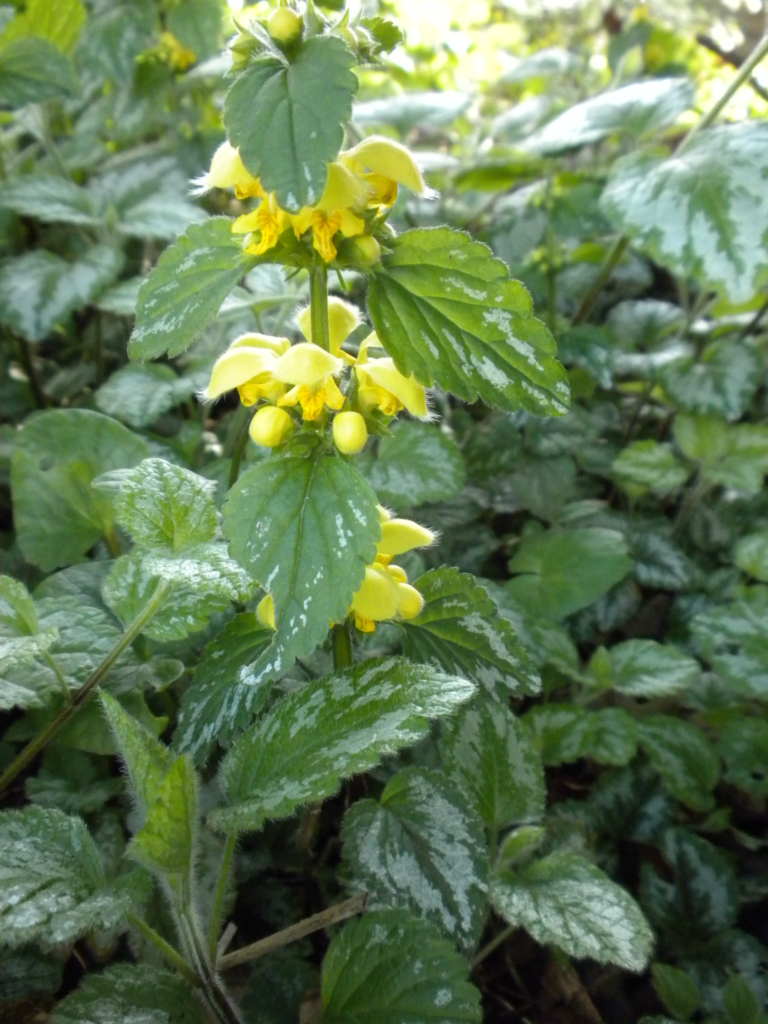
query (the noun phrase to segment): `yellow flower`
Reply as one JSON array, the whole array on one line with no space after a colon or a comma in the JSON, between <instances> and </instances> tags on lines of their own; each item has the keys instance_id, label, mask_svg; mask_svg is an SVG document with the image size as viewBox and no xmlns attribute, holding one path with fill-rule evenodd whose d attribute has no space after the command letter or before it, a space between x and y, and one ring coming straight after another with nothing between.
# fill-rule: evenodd
<instances>
[{"instance_id":1,"label":"yellow flower","mask_svg":"<svg viewBox=\"0 0 768 1024\"><path fill-rule=\"evenodd\" d=\"M271 448L283 443L294 430L294 422L290 415L283 409L269 404L258 409L251 421L249 433L252 440L261 446Z\"/></svg>"},{"instance_id":2,"label":"yellow flower","mask_svg":"<svg viewBox=\"0 0 768 1024\"><path fill-rule=\"evenodd\" d=\"M409 150L400 144L384 137L374 135L365 139L356 146L340 155L339 160L343 165L366 184L369 190L369 206L390 207L397 200L398 186L402 184L418 195L432 194L425 184L419 168Z\"/></svg>"},{"instance_id":3,"label":"yellow flower","mask_svg":"<svg viewBox=\"0 0 768 1024\"><path fill-rule=\"evenodd\" d=\"M181 71L195 63L197 56L193 51L186 49L170 31L162 31L159 36L159 42L156 49L157 57L168 65L172 70Z\"/></svg>"},{"instance_id":4,"label":"yellow flower","mask_svg":"<svg viewBox=\"0 0 768 1024\"><path fill-rule=\"evenodd\" d=\"M286 391L285 385L275 379L273 372L280 356L290 348L290 341L286 338L278 338L251 332L236 339L214 365L209 383L202 396L205 400L214 400L227 391L237 388L243 405L251 406L261 399L275 401Z\"/></svg>"},{"instance_id":5,"label":"yellow flower","mask_svg":"<svg viewBox=\"0 0 768 1024\"><path fill-rule=\"evenodd\" d=\"M332 433L335 445L342 454L351 455L356 454L362 450L367 442L368 434L367 427L364 419L360 413L352 411L338 413L333 421Z\"/></svg>"},{"instance_id":6,"label":"yellow flower","mask_svg":"<svg viewBox=\"0 0 768 1024\"><path fill-rule=\"evenodd\" d=\"M244 248L246 252L257 256L261 255L276 245L282 232L289 227L289 217L277 204L275 193L271 193L268 197L263 200L255 210L236 219L232 226L232 232L236 234L243 234L247 236L244 241Z\"/></svg>"},{"instance_id":7,"label":"yellow flower","mask_svg":"<svg viewBox=\"0 0 768 1024\"><path fill-rule=\"evenodd\" d=\"M324 407L334 410L342 409L344 398L334 378L344 366L342 359L314 344L307 342L291 346L276 362L272 372L274 379L284 384L293 385L276 403L280 406L301 406L304 421L314 421L321 415Z\"/></svg>"},{"instance_id":8,"label":"yellow flower","mask_svg":"<svg viewBox=\"0 0 768 1024\"><path fill-rule=\"evenodd\" d=\"M238 150L225 140L214 153L209 172L194 181L196 194L201 194L213 188L227 189L233 188L237 199L243 199L250 197L265 198L266 194L258 178L251 175L244 166Z\"/></svg>"},{"instance_id":9,"label":"yellow flower","mask_svg":"<svg viewBox=\"0 0 768 1024\"><path fill-rule=\"evenodd\" d=\"M424 387L416 381L413 376L406 377L397 370L393 361L390 357L375 358L369 357L369 350L380 345L377 335L374 331L361 344L355 371L358 385L357 402L364 413L379 408L386 416L394 416L404 408L413 415L420 418L427 418L429 414Z\"/></svg>"},{"instance_id":10,"label":"yellow flower","mask_svg":"<svg viewBox=\"0 0 768 1024\"><path fill-rule=\"evenodd\" d=\"M430 531L409 520L391 518L388 512L379 505L379 511L382 528L382 538L377 547L377 557L374 563L366 568L365 577L360 588L353 597L350 612L354 614L356 627L364 632L374 632L377 622L393 619L411 620L420 614L424 603L422 595L407 582L407 577L403 569L389 563L392 557L418 547L428 546L436 541L436 536Z\"/></svg>"},{"instance_id":11,"label":"yellow flower","mask_svg":"<svg viewBox=\"0 0 768 1024\"><path fill-rule=\"evenodd\" d=\"M334 162L329 165L327 183L321 199L315 206L302 208L298 213L289 217L298 240L311 228L313 245L325 262L330 262L337 256L337 248L334 242L335 235L340 232L346 238L364 234L366 222L351 211L355 209L365 209L369 194L367 185L340 163Z\"/></svg>"},{"instance_id":12,"label":"yellow flower","mask_svg":"<svg viewBox=\"0 0 768 1024\"><path fill-rule=\"evenodd\" d=\"M276 625L274 605L273 599L271 595L267 594L259 603L256 610L256 616L258 621L263 625L273 630L276 630Z\"/></svg>"},{"instance_id":13,"label":"yellow flower","mask_svg":"<svg viewBox=\"0 0 768 1024\"><path fill-rule=\"evenodd\" d=\"M359 311L357 307L335 296L330 296L328 302L329 329L330 351L336 356L341 358L348 363L354 363L354 358L343 351L342 346L347 337L362 323ZM311 315L311 307L307 306L296 315L296 322L307 341L312 342Z\"/></svg>"}]
</instances>

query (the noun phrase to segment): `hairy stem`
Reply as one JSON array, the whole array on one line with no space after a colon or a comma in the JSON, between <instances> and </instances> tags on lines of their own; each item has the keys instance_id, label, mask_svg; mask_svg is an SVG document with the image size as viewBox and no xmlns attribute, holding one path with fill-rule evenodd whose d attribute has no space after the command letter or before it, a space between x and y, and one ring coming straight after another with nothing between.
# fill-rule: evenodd
<instances>
[{"instance_id":1,"label":"hairy stem","mask_svg":"<svg viewBox=\"0 0 768 1024\"><path fill-rule=\"evenodd\" d=\"M220 958L217 966L221 969L227 969L259 958L275 950L331 925L348 919L364 911L368 900L368 892L357 895L348 900L330 907L287 928L235 952Z\"/></svg>"},{"instance_id":2,"label":"hairy stem","mask_svg":"<svg viewBox=\"0 0 768 1024\"><path fill-rule=\"evenodd\" d=\"M471 962L471 968L474 969L501 945L505 942L508 937L512 934L517 926L509 925L500 932L481 949L473 958Z\"/></svg>"},{"instance_id":3,"label":"hairy stem","mask_svg":"<svg viewBox=\"0 0 768 1024\"><path fill-rule=\"evenodd\" d=\"M351 638L347 622L334 625L332 632L332 642L334 667L337 671L351 666L353 662Z\"/></svg>"},{"instance_id":4,"label":"hairy stem","mask_svg":"<svg viewBox=\"0 0 768 1024\"><path fill-rule=\"evenodd\" d=\"M164 602L171 589L171 583L161 581L154 594L104 659L80 689L76 691L69 703L65 706L47 727L26 745L0 777L0 793L2 793L19 774L47 745L63 727L82 707L109 672L114 664L123 652L139 635Z\"/></svg>"},{"instance_id":5,"label":"hairy stem","mask_svg":"<svg viewBox=\"0 0 768 1024\"><path fill-rule=\"evenodd\" d=\"M65 678L55 658L47 650L44 655L44 659L54 673L60 686L62 692L66 700L69 701L70 695L70 691Z\"/></svg>"},{"instance_id":6,"label":"hairy stem","mask_svg":"<svg viewBox=\"0 0 768 1024\"><path fill-rule=\"evenodd\" d=\"M321 258L316 254L310 273L311 328L312 342L330 352L330 333L328 307L327 274L327 267Z\"/></svg>"},{"instance_id":7,"label":"hairy stem","mask_svg":"<svg viewBox=\"0 0 768 1024\"><path fill-rule=\"evenodd\" d=\"M196 973L184 959L180 953L139 916L129 911L126 916L129 922L146 940L150 942L169 963L174 966L185 979L196 988L201 988L203 983Z\"/></svg>"},{"instance_id":8,"label":"hairy stem","mask_svg":"<svg viewBox=\"0 0 768 1024\"><path fill-rule=\"evenodd\" d=\"M223 905L237 838L236 833L228 836L224 850L219 874L216 885L209 929L209 949L211 960L215 963L219 935L221 928Z\"/></svg>"},{"instance_id":9,"label":"hairy stem","mask_svg":"<svg viewBox=\"0 0 768 1024\"><path fill-rule=\"evenodd\" d=\"M203 997L207 1008L213 1018L220 1024L242 1024L239 1012L222 985L211 962L206 944L202 936L193 912L186 911L181 913L175 912L174 916L182 945L193 966L201 984Z\"/></svg>"}]
</instances>

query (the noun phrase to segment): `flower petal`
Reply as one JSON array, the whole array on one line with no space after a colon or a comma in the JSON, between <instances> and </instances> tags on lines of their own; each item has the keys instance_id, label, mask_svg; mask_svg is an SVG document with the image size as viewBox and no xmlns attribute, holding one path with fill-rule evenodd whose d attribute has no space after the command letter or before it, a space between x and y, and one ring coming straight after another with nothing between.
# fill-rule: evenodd
<instances>
[{"instance_id":1,"label":"flower petal","mask_svg":"<svg viewBox=\"0 0 768 1024\"><path fill-rule=\"evenodd\" d=\"M423 194L427 190L420 171L413 156L407 148L396 142L381 136L374 135L367 138L343 154L344 162L356 161L375 173L391 179L418 194Z\"/></svg>"},{"instance_id":2,"label":"flower petal","mask_svg":"<svg viewBox=\"0 0 768 1024\"><path fill-rule=\"evenodd\" d=\"M242 385L262 374L270 374L276 363L275 354L267 349L243 347L229 348L216 362L212 370L210 381L202 396L207 399L214 399L226 392Z\"/></svg>"},{"instance_id":3,"label":"flower petal","mask_svg":"<svg viewBox=\"0 0 768 1024\"><path fill-rule=\"evenodd\" d=\"M311 387L323 381L325 377L340 372L344 364L342 360L316 345L309 343L301 343L291 347L276 361L273 374L276 379L290 385L303 385Z\"/></svg>"}]
</instances>

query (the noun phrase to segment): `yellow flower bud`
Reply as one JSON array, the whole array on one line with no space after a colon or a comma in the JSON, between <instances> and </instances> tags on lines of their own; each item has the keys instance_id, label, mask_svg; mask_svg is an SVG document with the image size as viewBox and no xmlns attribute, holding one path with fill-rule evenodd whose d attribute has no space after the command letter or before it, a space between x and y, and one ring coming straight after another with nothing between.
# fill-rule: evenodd
<instances>
[{"instance_id":1,"label":"yellow flower bud","mask_svg":"<svg viewBox=\"0 0 768 1024\"><path fill-rule=\"evenodd\" d=\"M365 445L368 437L368 432L364 418L357 412L339 412L333 420L333 437L335 445L342 454L353 455L361 451Z\"/></svg>"},{"instance_id":2,"label":"yellow flower bud","mask_svg":"<svg viewBox=\"0 0 768 1024\"><path fill-rule=\"evenodd\" d=\"M273 630L277 629L276 628L274 604L272 596L268 594L259 602L256 611L256 616L258 621L263 625Z\"/></svg>"},{"instance_id":3,"label":"yellow flower bud","mask_svg":"<svg viewBox=\"0 0 768 1024\"><path fill-rule=\"evenodd\" d=\"M436 536L432 531L410 520L397 518L391 518L381 524L382 536L377 546L377 554L389 557L393 557L417 548L429 546L435 542Z\"/></svg>"},{"instance_id":4,"label":"yellow flower bud","mask_svg":"<svg viewBox=\"0 0 768 1024\"><path fill-rule=\"evenodd\" d=\"M297 42L303 32L303 20L299 14L287 7L280 7L272 13L267 23L267 27L270 37L281 46L287 46Z\"/></svg>"},{"instance_id":5,"label":"yellow flower bud","mask_svg":"<svg viewBox=\"0 0 768 1024\"><path fill-rule=\"evenodd\" d=\"M352 256L358 264L365 268L369 268L374 266L380 262L381 254L381 248L379 243L376 238L370 235L364 235L354 239L351 244Z\"/></svg>"},{"instance_id":6,"label":"yellow flower bud","mask_svg":"<svg viewBox=\"0 0 768 1024\"><path fill-rule=\"evenodd\" d=\"M294 422L290 415L284 409L269 405L259 409L251 420L249 431L251 439L260 446L272 448L283 443L294 429Z\"/></svg>"},{"instance_id":7,"label":"yellow flower bud","mask_svg":"<svg viewBox=\"0 0 768 1024\"><path fill-rule=\"evenodd\" d=\"M401 618L406 620L415 618L420 614L424 604L423 596L413 587L406 583L398 584L399 602L398 611Z\"/></svg>"}]
</instances>

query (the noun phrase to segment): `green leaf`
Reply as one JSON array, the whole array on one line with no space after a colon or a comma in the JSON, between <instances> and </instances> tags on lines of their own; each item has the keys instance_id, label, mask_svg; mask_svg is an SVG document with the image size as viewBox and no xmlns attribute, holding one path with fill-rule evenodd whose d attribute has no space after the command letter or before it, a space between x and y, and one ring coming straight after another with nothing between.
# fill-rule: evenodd
<instances>
[{"instance_id":1,"label":"green leaf","mask_svg":"<svg viewBox=\"0 0 768 1024\"><path fill-rule=\"evenodd\" d=\"M633 497L642 495L650 490L655 494L664 495L682 487L690 476L690 469L678 460L671 446L650 440L635 441L623 449L612 465L612 473L620 485L626 489Z\"/></svg>"},{"instance_id":2,"label":"green leaf","mask_svg":"<svg viewBox=\"0 0 768 1024\"><path fill-rule=\"evenodd\" d=\"M162 551L145 554L136 551L117 560L104 585L103 594L106 603L126 626L139 614L153 596L161 579L173 585L173 593L148 623L143 635L161 642L184 639L188 635L204 628L213 614L227 610L233 601L245 602L253 596L254 582L229 555L223 542L212 542L187 549L177 555L166 555Z\"/></svg>"},{"instance_id":3,"label":"green leaf","mask_svg":"<svg viewBox=\"0 0 768 1024\"><path fill-rule=\"evenodd\" d=\"M746 339L715 341L706 347L700 355L685 357L661 368L660 377L664 390L677 407L688 412L705 415L714 414L728 421L738 420L745 414L760 384L762 365L759 355Z\"/></svg>"},{"instance_id":4,"label":"green leaf","mask_svg":"<svg viewBox=\"0 0 768 1024\"><path fill-rule=\"evenodd\" d=\"M319 446L309 457L290 456L264 461L248 469L229 492L223 511L224 527L232 554L273 597L277 629L272 645L252 667L251 685L256 686L288 670L296 657L308 656L327 635L330 622L344 622L354 593L363 581L365 565L374 562L380 529L376 495L351 462L325 454Z\"/></svg>"},{"instance_id":5,"label":"green leaf","mask_svg":"<svg viewBox=\"0 0 768 1024\"><path fill-rule=\"evenodd\" d=\"M180 354L195 340L215 317L224 300L237 283L256 263L256 259L244 252L239 238L231 233L232 222L228 218L215 217L200 225L192 225L175 245L167 248L140 289L136 315L136 322L129 344L129 353L132 359L154 359L167 352L171 357Z\"/></svg>"},{"instance_id":6,"label":"green leaf","mask_svg":"<svg viewBox=\"0 0 768 1024\"><path fill-rule=\"evenodd\" d=\"M488 405L511 410L523 408L539 415L564 414L570 397L564 369L556 360L556 344L546 327L532 316L531 298L520 283L509 278L508 269L484 244L450 228L413 229L393 240L370 284L368 303L373 323L381 342L403 374L412 375L425 386L437 385L469 403L480 398Z\"/></svg>"},{"instance_id":7,"label":"green leaf","mask_svg":"<svg viewBox=\"0 0 768 1024\"><path fill-rule=\"evenodd\" d=\"M159 458L148 458L132 469L110 474L105 483L114 483L119 489L114 499L115 516L119 525L128 531L137 545L179 553L214 540L217 530L217 514L212 495L215 490L215 483L190 471Z\"/></svg>"},{"instance_id":8,"label":"green leaf","mask_svg":"<svg viewBox=\"0 0 768 1024\"><path fill-rule=\"evenodd\" d=\"M718 749L726 767L723 778L759 799L768 796L768 760L765 755L768 750L768 722L762 718L739 716L733 718L726 723L720 735Z\"/></svg>"},{"instance_id":9,"label":"green leaf","mask_svg":"<svg viewBox=\"0 0 768 1024\"><path fill-rule=\"evenodd\" d=\"M0 960L0 1006L17 1003L34 1003L53 995L62 985L64 965L61 960L32 948L12 953L5 953Z\"/></svg>"},{"instance_id":10,"label":"green leaf","mask_svg":"<svg viewBox=\"0 0 768 1024\"><path fill-rule=\"evenodd\" d=\"M393 49L403 41L404 37L402 31L394 22L382 17L376 16L361 19L360 25L373 37L378 51L386 53L390 53Z\"/></svg>"},{"instance_id":11,"label":"green leaf","mask_svg":"<svg viewBox=\"0 0 768 1024\"><path fill-rule=\"evenodd\" d=\"M169 366L162 364L127 364L111 375L95 394L96 406L104 413L122 421L134 429L141 429L152 425L163 415L192 396L196 389L196 383L191 377L178 377Z\"/></svg>"},{"instance_id":12,"label":"green leaf","mask_svg":"<svg viewBox=\"0 0 768 1024\"><path fill-rule=\"evenodd\" d=\"M442 568L428 572L417 580L415 585L424 598L424 607L418 618L400 623L404 633L404 653L413 660L434 665L446 671L457 670L498 699L506 701L510 695L532 695L540 692L541 682L510 622L499 614L493 601L473 577L450 568Z\"/></svg>"},{"instance_id":13,"label":"green leaf","mask_svg":"<svg viewBox=\"0 0 768 1024\"><path fill-rule=\"evenodd\" d=\"M719 761L711 745L702 731L694 725L682 719L664 715L655 715L640 720L638 724L640 744L663 781L666 788L681 802L696 810L707 810L714 806L713 790L718 781L720 773Z\"/></svg>"},{"instance_id":14,"label":"green leaf","mask_svg":"<svg viewBox=\"0 0 768 1024\"><path fill-rule=\"evenodd\" d=\"M237 729L246 726L265 701L269 693L270 686L252 684L253 667L272 640L272 632L261 625L253 613L243 613L235 618L208 644L195 668L193 678L182 699L174 742L178 749L189 752L200 762L204 761L216 740L224 747L230 744Z\"/></svg>"},{"instance_id":15,"label":"green leaf","mask_svg":"<svg viewBox=\"0 0 768 1024\"><path fill-rule=\"evenodd\" d=\"M46 653L59 638L58 630L52 627L41 630L33 602L23 584L8 576L0 576L0 709L7 710L15 706L27 707L42 704L45 688L33 678L27 686L19 683L17 670L34 662L36 658Z\"/></svg>"},{"instance_id":16,"label":"green leaf","mask_svg":"<svg viewBox=\"0 0 768 1024\"><path fill-rule=\"evenodd\" d=\"M510 572L519 574L505 585L515 601L533 614L559 620L590 605L625 577L632 567L624 537L620 532L602 528L574 528L543 532L523 538L519 548L509 564Z\"/></svg>"},{"instance_id":17,"label":"green leaf","mask_svg":"<svg viewBox=\"0 0 768 1024\"><path fill-rule=\"evenodd\" d=\"M9 576L0 575L0 636L22 636L34 634L39 628L38 619L33 602L24 584Z\"/></svg>"},{"instance_id":18,"label":"green leaf","mask_svg":"<svg viewBox=\"0 0 768 1024\"><path fill-rule=\"evenodd\" d=\"M20 107L30 103L39 103L49 99L76 95L79 90L79 83L72 61L54 45L46 40L37 38L19 39L0 49L0 97L12 107Z\"/></svg>"},{"instance_id":19,"label":"green leaf","mask_svg":"<svg viewBox=\"0 0 768 1024\"><path fill-rule=\"evenodd\" d=\"M668 1010L681 1020L688 1021L701 1004L701 998L695 981L684 971L669 965L655 962L652 967L653 984L657 993Z\"/></svg>"},{"instance_id":20,"label":"green leaf","mask_svg":"<svg viewBox=\"0 0 768 1024\"><path fill-rule=\"evenodd\" d=\"M339 37L319 35L307 39L289 62L272 54L260 56L238 75L225 100L224 123L231 143L239 148L244 164L253 175L260 178L266 192L276 192L279 206L292 212L318 203L325 189L328 163L336 158L343 142L343 126L350 120L353 97L359 85L352 69L357 61Z\"/></svg>"},{"instance_id":21,"label":"green leaf","mask_svg":"<svg viewBox=\"0 0 768 1024\"><path fill-rule=\"evenodd\" d=\"M109 725L115 737L119 751L129 775L134 793L142 810L146 812L156 800L163 780L170 770L174 759L172 753L161 743L111 696L102 691L100 697Z\"/></svg>"},{"instance_id":22,"label":"green leaf","mask_svg":"<svg viewBox=\"0 0 768 1024\"><path fill-rule=\"evenodd\" d=\"M47 40L64 52L69 52L74 46L86 21L86 10L82 0L57 0L54 5L45 0L27 0L24 13L16 16L0 35L0 49L4 49L10 42L30 36Z\"/></svg>"},{"instance_id":23,"label":"green leaf","mask_svg":"<svg viewBox=\"0 0 768 1024\"><path fill-rule=\"evenodd\" d=\"M56 1005L51 1020L53 1024L205 1024L206 1018L193 990L188 983L177 974L144 964L117 963L110 966L103 972L87 974L79 987Z\"/></svg>"},{"instance_id":24,"label":"green leaf","mask_svg":"<svg viewBox=\"0 0 768 1024\"><path fill-rule=\"evenodd\" d=\"M89 304L101 290L115 278L122 267L123 256L120 250L106 245L98 245L89 250L83 259L72 262L41 249L28 252L21 256L5 262L0 270L0 323L30 342L39 342L45 339L59 323L75 311Z\"/></svg>"},{"instance_id":25,"label":"green leaf","mask_svg":"<svg viewBox=\"0 0 768 1024\"><path fill-rule=\"evenodd\" d=\"M762 582L768 582L768 530L749 534L741 538L736 545L734 551L734 560L737 566L748 575Z\"/></svg>"},{"instance_id":26,"label":"green leaf","mask_svg":"<svg viewBox=\"0 0 768 1024\"><path fill-rule=\"evenodd\" d=\"M516 822L541 818L545 808L545 782L541 758L529 728L506 707L487 699L479 699L444 726L440 743L441 759L450 777L471 796L473 803L486 825L497 831Z\"/></svg>"},{"instance_id":27,"label":"green leaf","mask_svg":"<svg viewBox=\"0 0 768 1024\"><path fill-rule=\"evenodd\" d=\"M669 872L663 879L649 863L643 864L640 896L643 907L653 925L672 940L674 948L684 949L691 942L699 949L704 940L734 926L739 904L736 878L720 850L710 843L683 829L667 829L660 844L664 856L674 874L674 880L669 882Z\"/></svg>"},{"instance_id":28,"label":"green leaf","mask_svg":"<svg viewBox=\"0 0 768 1024\"><path fill-rule=\"evenodd\" d=\"M593 657L587 669L602 687L612 688L631 697L650 698L674 695L688 688L700 677L701 669L697 661L671 645L665 645L649 640L630 640L612 647L608 652L602 647Z\"/></svg>"},{"instance_id":29,"label":"green leaf","mask_svg":"<svg viewBox=\"0 0 768 1024\"><path fill-rule=\"evenodd\" d=\"M112 419L87 410L54 410L28 418L14 440L11 474L14 517L19 545L26 559L46 571L77 561L99 540L113 530L114 518L109 503L90 487L92 479L106 471L135 465L149 454L146 442Z\"/></svg>"},{"instance_id":30,"label":"green leaf","mask_svg":"<svg viewBox=\"0 0 768 1024\"><path fill-rule=\"evenodd\" d=\"M364 1019L385 1021L389 1024L412 1024L428 1020L432 1024L455 1024L481 1021L480 993L468 980L469 969L467 962L432 924L402 911L373 912L345 926L332 942L322 965L322 1024L355 1024Z\"/></svg>"},{"instance_id":31,"label":"green leaf","mask_svg":"<svg viewBox=\"0 0 768 1024\"><path fill-rule=\"evenodd\" d=\"M761 1004L746 979L740 975L732 975L725 986L723 997L723 1004L728 1024L756 1024L764 1020Z\"/></svg>"},{"instance_id":32,"label":"green leaf","mask_svg":"<svg viewBox=\"0 0 768 1024\"><path fill-rule=\"evenodd\" d=\"M466 469L463 456L455 442L433 425L414 421L401 421L393 425L392 436L379 439L377 458L365 457L359 466L382 502L398 511L404 511L425 504L452 499L459 494L465 481Z\"/></svg>"},{"instance_id":33,"label":"green leaf","mask_svg":"<svg viewBox=\"0 0 768 1024\"><path fill-rule=\"evenodd\" d=\"M0 814L0 909L3 921L0 945L13 949L33 940L46 948L72 942L94 929L111 931L120 927L128 909L144 901L148 895L145 874L123 875L110 884L106 881L98 850L81 820L50 808L28 807L21 811L7 811Z\"/></svg>"},{"instance_id":34,"label":"green leaf","mask_svg":"<svg viewBox=\"0 0 768 1024\"><path fill-rule=\"evenodd\" d=\"M131 858L154 873L161 875L173 891L187 901L190 897L190 880L193 869L196 833L197 800L195 771L191 759L183 754L171 766L156 791L153 803L148 807L146 822L131 844L128 851Z\"/></svg>"},{"instance_id":35,"label":"green leaf","mask_svg":"<svg viewBox=\"0 0 768 1024\"><path fill-rule=\"evenodd\" d=\"M463 795L452 788L441 773L411 767L397 774L387 784L380 801L364 800L355 803L345 815L343 825L344 858L354 883L369 892L373 907L400 908L433 922L451 939L465 948L471 948L478 940L485 920L488 867L488 853L482 820Z\"/></svg>"},{"instance_id":36,"label":"green leaf","mask_svg":"<svg viewBox=\"0 0 768 1024\"><path fill-rule=\"evenodd\" d=\"M768 469L768 429L760 424L749 424L730 425L715 417L677 415L673 429L675 440L685 455L699 463L702 475L707 482L742 491L748 494L757 494L762 487L764 477Z\"/></svg>"},{"instance_id":37,"label":"green leaf","mask_svg":"<svg viewBox=\"0 0 768 1024\"><path fill-rule=\"evenodd\" d=\"M694 84L686 78L654 78L610 90L577 104L555 118L523 142L525 149L541 155L554 156L576 148L597 143L608 136L618 132L637 136L653 133L676 122L679 116L693 105L695 94Z\"/></svg>"},{"instance_id":38,"label":"green leaf","mask_svg":"<svg viewBox=\"0 0 768 1024\"><path fill-rule=\"evenodd\" d=\"M523 927L542 945L554 944L572 957L593 959L601 963L613 963L627 970L641 972L648 962L654 942L653 934L638 905L630 895L590 862L574 853L558 852L516 871L503 870L491 883L491 899L495 908L509 923Z\"/></svg>"},{"instance_id":39,"label":"green leaf","mask_svg":"<svg viewBox=\"0 0 768 1024\"><path fill-rule=\"evenodd\" d=\"M220 780L232 806L213 811L208 820L217 831L236 832L259 829L265 819L289 817L298 805L334 794L342 778L372 768L382 757L417 741L429 732L428 719L449 715L475 692L471 682L395 658L368 661L310 684L281 699L232 747L221 765Z\"/></svg>"},{"instance_id":40,"label":"green leaf","mask_svg":"<svg viewBox=\"0 0 768 1024\"><path fill-rule=\"evenodd\" d=\"M259 958L251 967L250 976L240 1004L240 1010L244 1019L252 1024L297 1024L304 998L319 991L319 971L302 957L296 943L282 949L277 949L270 956Z\"/></svg>"},{"instance_id":41,"label":"green leaf","mask_svg":"<svg viewBox=\"0 0 768 1024\"><path fill-rule=\"evenodd\" d=\"M759 119L731 125L724 125L698 134L684 151L664 159L645 154L634 154L614 167L613 176L602 196L603 208L621 230L631 235L636 243L647 255L673 272L711 286L736 303L748 301L768 278L768 201L765 184L768 167L768 125Z\"/></svg>"},{"instance_id":42,"label":"green leaf","mask_svg":"<svg viewBox=\"0 0 768 1024\"><path fill-rule=\"evenodd\" d=\"M638 738L636 721L627 712L619 708L608 708L593 710L574 705L545 704L533 707L525 718L540 743L544 765L557 765L574 762L582 758L589 758L600 763L622 767L629 763L636 754Z\"/></svg>"},{"instance_id":43,"label":"green leaf","mask_svg":"<svg viewBox=\"0 0 768 1024\"><path fill-rule=\"evenodd\" d=\"M753 587L753 600L741 600L730 604L717 606L696 616L691 623L691 630L704 659L709 662L716 673L730 684L738 694L765 699L768 694L768 623L765 612L768 587Z\"/></svg>"},{"instance_id":44,"label":"green leaf","mask_svg":"<svg viewBox=\"0 0 768 1024\"><path fill-rule=\"evenodd\" d=\"M405 134L415 126L435 128L450 124L468 109L472 102L472 96L462 92L446 90L429 92L409 92L354 104L353 119L356 125L366 128L393 126Z\"/></svg>"},{"instance_id":45,"label":"green leaf","mask_svg":"<svg viewBox=\"0 0 768 1024\"><path fill-rule=\"evenodd\" d=\"M37 774L26 779L25 787L26 795L31 802L46 807L54 807L71 814L92 814L101 810L107 802L119 794L123 788L121 780L109 774L110 764L106 759L97 758L79 751L52 746L46 749L42 765Z\"/></svg>"},{"instance_id":46,"label":"green leaf","mask_svg":"<svg viewBox=\"0 0 768 1024\"><path fill-rule=\"evenodd\" d=\"M21 216L33 217L45 223L67 223L85 226L92 226L99 223L100 219L94 200L87 190L79 186L69 179L50 175L30 175L5 183L0 190L0 206L11 209Z\"/></svg>"}]
</instances>

